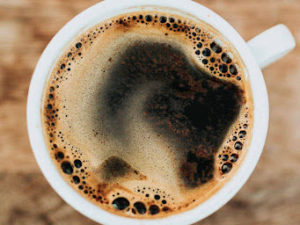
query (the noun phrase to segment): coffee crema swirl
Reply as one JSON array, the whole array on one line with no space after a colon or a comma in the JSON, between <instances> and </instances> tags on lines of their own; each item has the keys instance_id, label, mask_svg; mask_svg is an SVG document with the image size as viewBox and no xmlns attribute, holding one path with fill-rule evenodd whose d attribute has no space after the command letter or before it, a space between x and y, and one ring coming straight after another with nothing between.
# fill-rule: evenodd
<instances>
[{"instance_id":1,"label":"coffee crema swirl","mask_svg":"<svg viewBox=\"0 0 300 225\"><path fill-rule=\"evenodd\" d=\"M243 161L250 143L253 119L253 104L245 67L234 47L215 29L196 18L156 11L142 11L129 13L111 18L96 25L79 35L64 51L51 72L44 94L43 120L44 135L52 158L64 179L83 196L103 209L118 215L136 218L158 218L173 215L193 208L204 202L223 186L233 175Z\"/></svg>"}]
</instances>

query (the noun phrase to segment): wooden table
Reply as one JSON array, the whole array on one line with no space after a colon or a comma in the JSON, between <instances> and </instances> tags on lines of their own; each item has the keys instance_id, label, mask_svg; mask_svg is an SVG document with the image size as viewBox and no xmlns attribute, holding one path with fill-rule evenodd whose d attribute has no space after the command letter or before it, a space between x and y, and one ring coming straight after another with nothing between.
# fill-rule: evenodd
<instances>
[{"instance_id":1,"label":"wooden table","mask_svg":"<svg viewBox=\"0 0 300 225\"><path fill-rule=\"evenodd\" d=\"M60 199L48 184L39 169L32 154L27 135L25 112L27 92L33 70L41 53L51 38L65 23L82 10L98 2L97 0L79 0L75 1L57 0L0 0L0 149L0 225L69 225L96 224L78 213ZM291 29L295 36L298 46L291 54L263 71L269 92L270 104L270 129L263 154L255 171L248 182L232 200L216 213L198 224L207 225L300 225L300 134L299 130L300 124L300 17L300 0L204 0L200 2L214 10L230 22L241 34L245 39L249 39L264 30L278 23L284 23Z\"/></svg>"}]
</instances>

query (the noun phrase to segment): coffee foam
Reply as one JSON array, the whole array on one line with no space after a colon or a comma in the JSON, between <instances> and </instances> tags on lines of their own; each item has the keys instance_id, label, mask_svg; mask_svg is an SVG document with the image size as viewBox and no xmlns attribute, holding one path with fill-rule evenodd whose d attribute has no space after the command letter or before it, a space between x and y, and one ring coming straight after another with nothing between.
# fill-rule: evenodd
<instances>
[{"instance_id":1,"label":"coffee foam","mask_svg":"<svg viewBox=\"0 0 300 225\"><path fill-rule=\"evenodd\" d=\"M64 178L85 197L106 210L119 215L142 218L164 217L190 209L198 205L214 194L230 178L244 158L251 137L252 119L252 107L251 96L245 75L244 67L234 48L214 29L200 21L189 20L184 17L153 12L139 12L116 17L99 24L79 36L59 60L51 73L44 97L44 130L51 154ZM116 68L121 61L120 56L132 45L154 42L166 46L174 46L185 54L198 70L224 81L234 84L246 93L237 119L231 126L214 156L214 168L213 177L195 187L191 187L184 182L178 171L182 167L181 162L186 155L177 151L185 145L163 131L156 130L145 118L143 104L151 93L158 92L163 84L154 81L135 86L134 94L127 98L124 105L111 104L112 98L109 102L106 93L110 90L109 81L112 68ZM190 154L189 158L195 158L195 154ZM190 97L187 92L183 97ZM175 133L183 130L174 129Z\"/></svg>"}]
</instances>

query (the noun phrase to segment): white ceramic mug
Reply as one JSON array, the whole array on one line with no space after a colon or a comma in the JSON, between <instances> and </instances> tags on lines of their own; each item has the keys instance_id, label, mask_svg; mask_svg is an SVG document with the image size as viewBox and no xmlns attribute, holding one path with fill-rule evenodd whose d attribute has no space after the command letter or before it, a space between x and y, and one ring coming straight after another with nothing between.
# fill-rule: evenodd
<instances>
[{"instance_id":1,"label":"white ceramic mug","mask_svg":"<svg viewBox=\"0 0 300 225\"><path fill-rule=\"evenodd\" d=\"M64 26L55 36L51 41L43 53L35 69L31 83L28 97L27 112L27 121L30 140L35 157L43 173L48 181L58 194L68 203L77 210L94 221L104 224L115 224L119 225L136 224L158 225L163 224L170 224L174 225L191 224L204 218L216 211L227 202L236 194L252 173L258 161L263 149L268 128L268 120L269 116L268 99L266 88L261 69L282 57L295 47L295 42L289 30L283 25L278 25L268 30L246 43L232 26L219 16L207 8L199 4L189 0L109 0L97 4L81 13ZM248 79L250 83L254 102L254 119L253 134L250 147L246 156L240 167L231 180L226 183L220 190L203 203L196 207L188 211L160 219L136 219L123 217L114 215L100 208L78 194L72 187L68 185L60 175L50 156L43 137L41 111L42 107L42 98L43 90L52 69L58 59L70 42L77 36L90 27L108 18L128 12L152 9L165 11L166 7L169 11L175 10L190 14L211 25L223 34L237 50L246 66L248 73Z\"/></svg>"}]
</instances>

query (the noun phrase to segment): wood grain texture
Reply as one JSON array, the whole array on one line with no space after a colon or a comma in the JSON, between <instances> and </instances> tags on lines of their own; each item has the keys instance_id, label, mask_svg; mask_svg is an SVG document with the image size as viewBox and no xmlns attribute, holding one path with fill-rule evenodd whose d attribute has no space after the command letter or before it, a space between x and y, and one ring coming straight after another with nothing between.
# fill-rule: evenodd
<instances>
[{"instance_id":1,"label":"wood grain texture","mask_svg":"<svg viewBox=\"0 0 300 225\"><path fill-rule=\"evenodd\" d=\"M99 1L95 0L0 0L0 148L0 224L7 225L74 225L85 224L94 225L96 224L78 213L60 199L48 184L42 175L32 154L27 135L25 110L27 93L32 73L39 57L46 45L58 30L69 20L79 12ZM270 102L270 124L268 136L264 151L255 171L247 183L237 195L227 204L217 212L198 224L207 225L300 225L300 134L299 130L300 124L300 20L300 0L202 0L201 3L217 12L236 28L246 40L268 28L279 23L286 24L294 34L298 45L292 53L263 71L268 89Z\"/></svg>"}]
</instances>

